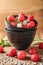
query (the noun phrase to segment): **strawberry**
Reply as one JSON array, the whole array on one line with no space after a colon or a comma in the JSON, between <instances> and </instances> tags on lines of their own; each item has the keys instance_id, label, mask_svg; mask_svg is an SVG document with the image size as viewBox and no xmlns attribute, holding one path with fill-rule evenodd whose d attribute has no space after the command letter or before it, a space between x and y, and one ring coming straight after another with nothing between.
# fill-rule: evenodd
<instances>
[{"instance_id":1,"label":"strawberry","mask_svg":"<svg viewBox=\"0 0 43 65\"><path fill-rule=\"evenodd\" d=\"M0 53L3 53L4 51L4 49L1 45L0 47Z\"/></svg>"},{"instance_id":2,"label":"strawberry","mask_svg":"<svg viewBox=\"0 0 43 65\"><path fill-rule=\"evenodd\" d=\"M25 15L22 13L18 15L18 20L22 22L25 20Z\"/></svg>"},{"instance_id":3,"label":"strawberry","mask_svg":"<svg viewBox=\"0 0 43 65\"><path fill-rule=\"evenodd\" d=\"M39 49L43 49L43 42L39 43L38 47Z\"/></svg>"},{"instance_id":4,"label":"strawberry","mask_svg":"<svg viewBox=\"0 0 43 65\"><path fill-rule=\"evenodd\" d=\"M29 21L33 21L34 20L34 16L30 15L29 14L28 19Z\"/></svg>"},{"instance_id":5,"label":"strawberry","mask_svg":"<svg viewBox=\"0 0 43 65\"><path fill-rule=\"evenodd\" d=\"M29 51L29 55L30 53L31 55L37 53L37 50L35 48L31 48Z\"/></svg>"},{"instance_id":6,"label":"strawberry","mask_svg":"<svg viewBox=\"0 0 43 65\"><path fill-rule=\"evenodd\" d=\"M22 50L23 51L20 51L17 55L18 59L23 60L27 59L26 58L26 52Z\"/></svg>"},{"instance_id":7,"label":"strawberry","mask_svg":"<svg viewBox=\"0 0 43 65\"><path fill-rule=\"evenodd\" d=\"M8 53L7 54L8 56L13 57L17 55L17 53L16 49L10 49Z\"/></svg>"},{"instance_id":8,"label":"strawberry","mask_svg":"<svg viewBox=\"0 0 43 65\"><path fill-rule=\"evenodd\" d=\"M17 26L17 23L15 22L11 22L12 27L13 26Z\"/></svg>"},{"instance_id":9,"label":"strawberry","mask_svg":"<svg viewBox=\"0 0 43 65\"><path fill-rule=\"evenodd\" d=\"M40 58L39 54L34 54L30 56L30 59L35 62L41 61L40 60Z\"/></svg>"},{"instance_id":10,"label":"strawberry","mask_svg":"<svg viewBox=\"0 0 43 65\"><path fill-rule=\"evenodd\" d=\"M27 23L27 28L31 28L35 26L35 22L33 21L29 21L31 22Z\"/></svg>"},{"instance_id":11,"label":"strawberry","mask_svg":"<svg viewBox=\"0 0 43 65\"><path fill-rule=\"evenodd\" d=\"M7 21L13 22L15 19L15 17L11 15L12 16L8 16L7 19Z\"/></svg>"}]
</instances>

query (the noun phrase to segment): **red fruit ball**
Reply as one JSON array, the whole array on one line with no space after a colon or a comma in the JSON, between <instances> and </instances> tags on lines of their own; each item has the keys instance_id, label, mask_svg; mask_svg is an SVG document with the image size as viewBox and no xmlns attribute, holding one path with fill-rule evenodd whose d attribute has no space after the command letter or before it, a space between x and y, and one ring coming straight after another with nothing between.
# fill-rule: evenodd
<instances>
[{"instance_id":1,"label":"red fruit ball","mask_svg":"<svg viewBox=\"0 0 43 65\"><path fill-rule=\"evenodd\" d=\"M27 25L22 24L22 28L27 28Z\"/></svg>"},{"instance_id":2,"label":"red fruit ball","mask_svg":"<svg viewBox=\"0 0 43 65\"><path fill-rule=\"evenodd\" d=\"M21 23L22 22L25 20L25 15L22 13L18 15L18 19Z\"/></svg>"},{"instance_id":3,"label":"red fruit ball","mask_svg":"<svg viewBox=\"0 0 43 65\"><path fill-rule=\"evenodd\" d=\"M8 53L7 54L8 56L13 57L17 55L17 53L16 49L10 49Z\"/></svg>"},{"instance_id":4,"label":"red fruit ball","mask_svg":"<svg viewBox=\"0 0 43 65\"><path fill-rule=\"evenodd\" d=\"M4 49L1 45L0 47L0 53L3 53L4 51Z\"/></svg>"},{"instance_id":5,"label":"red fruit ball","mask_svg":"<svg viewBox=\"0 0 43 65\"><path fill-rule=\"evenodd\" d=\"M15 22L11 22L12 27L13 26L17 26L17 23Z\"/></svg>"},{"instance_id":6,"label":"red fruit ball","mask_svg":"<svg viewBox=\"0 0 43 65\"><path fill-rule=\"evenodd\" d=\"M31 28L35 26L35 22L34 21L30 21L32 22L27 23L27 28Z\"/></svg>"},{"instance_id":7,"label":"red fruit ball","mask_svg":"<svg viewBox=\"0 0 43 65\"><path fill-rule=\"evenodd\" d=\"M38 47L39 49L43 49L43 42L39 43Z\"/></svg>"},{"instance_id":8,"label":"red fruit ball","mask_svg":"<svg viewBox=\"0 0 43 65\"><path fill-rule=\"evenodd\" d=\"M29 50L29 54L32 54L30 55L35 54L37 53L37 50L34 48L32 48Z\"/></svg>"},{"instance_id":9,"label":"red fruit ball","mask_svg":"<svg viewBox=\"0 0 43 65\"><path fill-rule=\"evenodd\" d=\"M26 58L26 52L22 50L23 51L20 51L17 55L18 59L23 60L27 59Z\"/></svg>"},{"instance_id":10,"label":"red fruit ball","mask_svg":"<svg viewBox=\"0 0 43 65\"><path fill-rule=\"evenodd\" d=\"M29 21L33 21L34 20L34 16L30 15L29 14L28 19Z\"/></svg>"},{"instance_id":11,"label":"red fruit ball","mask_svg":"<svg viewBox=\"0 0 43 65\"><path fill-rule=\"evenodd\" d=\"M7 19L7 21L12 22L15 20L15 17L11 15L12 16L8 16Z\"/></svg>"},{"instance_id":12,"label":"red fruit ball","mask_svg":"<svg viewBox=\"0 0 43 65\"><path fill-rule=\"evenodd\" d=\"M36 62L40 61L40 57L39 54L35 54L31 55L30 59L35 62Z\"/></svg>"}]
</instances>

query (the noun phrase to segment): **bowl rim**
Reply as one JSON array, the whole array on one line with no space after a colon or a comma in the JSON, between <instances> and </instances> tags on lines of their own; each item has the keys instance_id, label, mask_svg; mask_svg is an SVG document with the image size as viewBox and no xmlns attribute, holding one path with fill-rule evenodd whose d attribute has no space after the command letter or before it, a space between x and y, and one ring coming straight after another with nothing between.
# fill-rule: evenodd
<instances>
[{"instance_id":1,"label":"bowl rim","mask_svg":"<svg viewBox=\"0 0 43 65\"><path fill-rule=\"evenodd\" d=\"M35 31L37 30L37 28L33 29L29 29L21 30L9 30L6 28L5 27L5 31L14 32L24 32Z\"/></svg>"}]
</instances>

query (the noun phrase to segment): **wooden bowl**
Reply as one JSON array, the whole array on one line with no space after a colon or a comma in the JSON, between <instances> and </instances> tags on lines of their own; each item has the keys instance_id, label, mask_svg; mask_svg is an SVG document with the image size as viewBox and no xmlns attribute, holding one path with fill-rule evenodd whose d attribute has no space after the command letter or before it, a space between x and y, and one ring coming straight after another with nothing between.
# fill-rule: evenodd
<instances>
[{"instance_id":1,"label":"wooden bowl","mask_svg":"<svg viewBox=\"0 0 43 65\"><path fill-rule=\"evenodd\" d=\"M7 36L12 45L16 47L16 49L23 50L28 48L31 44L35 36L36 31L37 27L37 23L35 19L34 22L36 23L35 27L29 29L25 28L27 29L15 27L13 26L8 22L7 21L6 19L6 30ZM16 14L15 18L17 16Z\"/></svg>"}]
</instances>

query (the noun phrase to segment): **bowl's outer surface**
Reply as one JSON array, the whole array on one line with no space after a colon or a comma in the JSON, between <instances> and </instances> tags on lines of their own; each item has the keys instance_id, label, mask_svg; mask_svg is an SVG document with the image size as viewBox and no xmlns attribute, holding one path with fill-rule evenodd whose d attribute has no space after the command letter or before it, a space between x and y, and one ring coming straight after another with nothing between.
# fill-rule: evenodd
<instances>
[{"instance_id":1,"label":"bowl's outer surface","mask_svg":"<svg viewBox=\"0 0 43 65\"><path fill-rule=\"evenodd\" d=\"M6 31L8 38L12 45L16 47L16 49L23 50L23 49L27 49L31 44L34 38L36 31L36 29L34 30L29 31L29 30L23 32L22 30L22 32L16 31L10 31L6 29Z\"/></svg>"}]
</instances>

